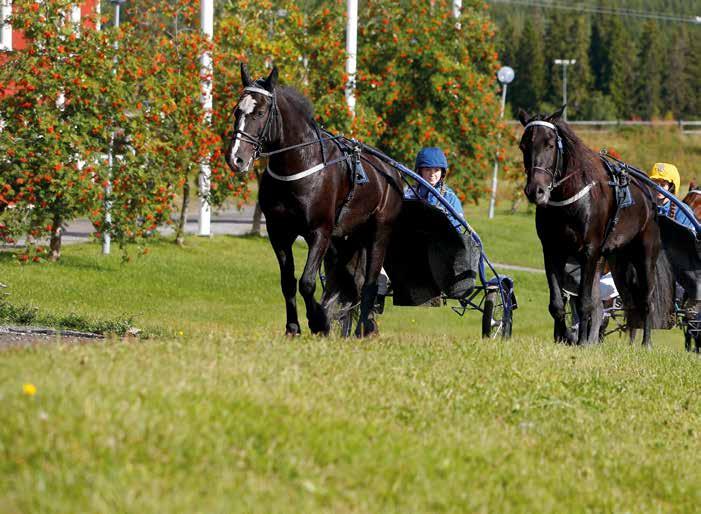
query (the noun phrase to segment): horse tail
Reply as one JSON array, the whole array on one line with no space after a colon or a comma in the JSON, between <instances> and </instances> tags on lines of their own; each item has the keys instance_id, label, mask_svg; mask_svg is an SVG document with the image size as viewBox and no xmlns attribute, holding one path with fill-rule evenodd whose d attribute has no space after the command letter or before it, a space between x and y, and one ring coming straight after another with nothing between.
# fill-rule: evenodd
<instances>
[{"instance_id":1,"label":"horse tail","mask_svg":"<svg viewBox=\"0 0 701 514\"><path fill-rule=\"evenodd\" d=\"M672 327L674 323L673 313L675 292L676 284L671 263L665 251L661 248L656 262L651 304L651 312L652 328L657 329L668 329Z\"/></svg>"}]
</instances>

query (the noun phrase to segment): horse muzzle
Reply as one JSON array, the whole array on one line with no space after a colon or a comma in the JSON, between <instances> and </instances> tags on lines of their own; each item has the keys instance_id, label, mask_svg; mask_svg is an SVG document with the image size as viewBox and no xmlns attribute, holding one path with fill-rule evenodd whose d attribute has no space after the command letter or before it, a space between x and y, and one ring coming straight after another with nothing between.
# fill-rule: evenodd
<instances>
[{"instance_id":1,"label":"horse muzzle","mask_svg":"<svg viewBox=\"0 0 701 514\"><path fill-rule=\"evenodd\" d=\"M529 184L525 187L524 192L530 203L532 203L538 206L544 206L548 203L550 196L550 189L542 185L538 184Z\"/></svg>"},{"instance_id":2,"label":"horse muzzle","mask_svg":"<svg viewBox=\"0 0 701 514\"><path fill-rule=\"evenodd\" d=\"M254 158L246 159L238 155L233 155L229 152L226 153L225 160L230 169L235 173L246 173L249 169Z\"/></svg>"}]
</instances>

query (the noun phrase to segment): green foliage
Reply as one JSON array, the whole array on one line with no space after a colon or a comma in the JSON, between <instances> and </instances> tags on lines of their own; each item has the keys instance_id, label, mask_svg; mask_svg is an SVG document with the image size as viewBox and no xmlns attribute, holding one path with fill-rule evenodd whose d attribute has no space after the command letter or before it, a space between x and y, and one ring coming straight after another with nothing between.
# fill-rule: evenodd
<instances>
[{"instance_id":1,"label":"green foliage","mask_svg":"<svg viewBox=\"0 0 701 514\"><path fill-rule=\"evenodd\" d=\"M519 67L519 74L509 88L511 103L531 112L537 112L546 91L546 75L545 52L543 41L543 29L538 17L533 19L529 18L525 22L519 45L516 50L513 62L522 63L529 63L529 66Z\"/></svg>"},{"instance_id":2,"label":"green foliage","mask_svg":"<svg viewBox=\"0 0 701 514\"><path fill-rule=\"evenodd\" d=\"M609 45L610 59L610 81L607 88L620 116L624 119L628 119L632 117L635 111L635 86L638 75L642 70L638 70L637 59L638 52L634 40L629 37L620 19L616 18L612 21Z\"/></svg>"},{"instance_id":3,"label":"green foliage","mask_svg":"<svg viewBox=\"0 0 701 514\"><path fill-rule=\"evenodd\" d=\"M635 101L640 115L645 119L659 118L662 114L662 100L663 80L652 80L652 77L664 78L665 60L663 41L659 25L653 21L646 23L641 37L639 61L640 71L636 79L636 96Z\"/></svg>"},{"instance_id":4,"label":"green foliage","mask_svg":"<svg viewBox=\"0 0 701 514\"><path fill-rule=\"evenodd\" d=\"M366 22L359 32L360 41L364 41L359 54L359 102L367 105L381 118L386 129L378 138L378 146L400 159L410 162L422 146L439 146L446 151L451 169L451 184L462 198L469 197L473 199L482 196L481 179L487 174L496 151L496 137L502 129L496 125L499 107L494 84L498 63L494 43L495 31L481 2L464 2L459 26L451 14L451 2L437 1L430 6L422 2L412 1L402 5L383 2L366 2Z\"/></svg>"},{"instance_id":5,"label":"green foliage","mask_svg":"<svg viewBox=\"0 0 701 514\"><path fill-rule=\"evenodd\" d=\"M586 99L581 106L578 112L579 116L583 119L592 120L614 120L618 119L617 109L616 105L609 95L604 94L599 91L593 91Z\"/></svg>"},{"instance_id":6,"label":"green foliage","mask_svg":"<svg viewBox=\"0 0 701 514\"><path fill-rule=\"evenodd\" d=\"M661 22L610 14L590 14L552 8L540 9L495 3L491 9L499 30L508 34L498 38L499 49L516 72L511 101L514 111L532 101L534 94L522 98L518 93L519 87L526 91L538 90L542 99L541 104L558 105L562 102L562 68L551 63L555 58L576 59L577 63L568 67L568 115L573 119L586 119L591 112L599 112L602 98L610 96L616 106L616 115L623 119L641 118L658 119L670 113L676 118L693 119L701 116L697 95L693 91L701 76L698 53L699 26L681 23ZM695 15L688 2L638 1L639 9L663 12L685 13L690 16ZM541 85L539 73L532 79L531 67L539 68L540 63L532 58L532 47L543 43L532 39L545 41L546 71L545 84ZM596 4L602 7L635 9L631 2L616 0ZM527 25L538 26L541 21L545 29L532 35Z\"/></svg>"},{"instance_id":7,"label":"green foliage","mask_svg":"<svg viewBox=\"0 0 701 514\"><path fill-rule=\"evenodd\" d=\"M74 330L96 334L112 334L123 337L133 326L133 318L107 319L93 319L74 312L70 312L58 315L46 312L41 312L38 307L27 304L16 305L0 297L0 323L4 324L46 327L54 327L59 329Z\"/></svg>"}]
</instances>

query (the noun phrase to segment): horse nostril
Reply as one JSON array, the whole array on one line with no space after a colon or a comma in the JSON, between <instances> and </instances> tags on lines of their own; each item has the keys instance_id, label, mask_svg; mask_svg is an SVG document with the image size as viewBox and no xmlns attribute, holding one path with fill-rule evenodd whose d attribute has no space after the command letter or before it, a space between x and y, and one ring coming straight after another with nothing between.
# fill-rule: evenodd
<instances>
[{"instance_id":1,"label":"horse nostril","mask_svg":"<svg viewBox=\"0 0 701 514\"><path fill-rule=\"evenodd\" d=\"M244 163L243 159L239 158L241 157L236 157L234 161L236 167L241 168L243 167Z\"/></svg>"}]
</instances>

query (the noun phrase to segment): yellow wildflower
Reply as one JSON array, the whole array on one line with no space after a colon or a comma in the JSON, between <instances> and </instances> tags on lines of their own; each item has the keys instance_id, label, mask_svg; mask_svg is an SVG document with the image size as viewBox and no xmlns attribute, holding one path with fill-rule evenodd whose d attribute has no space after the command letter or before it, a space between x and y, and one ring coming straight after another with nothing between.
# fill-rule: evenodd
<instances>
[{"instance_id":1,"label":"yellow wildflower","mask_svg":"<svg viewBox=\"0 0 701 514\"><path fill-rule=\"evenodd\" d=\"M24 394L30 396L34 396L36 393L36 387L34 384L28 383L24 383L22 389Z\"/></svg>"}]
</instances>

